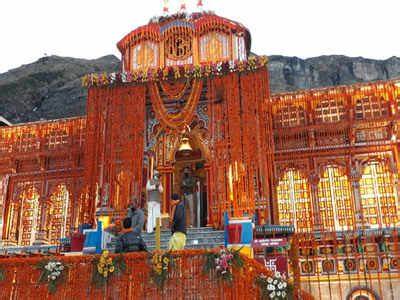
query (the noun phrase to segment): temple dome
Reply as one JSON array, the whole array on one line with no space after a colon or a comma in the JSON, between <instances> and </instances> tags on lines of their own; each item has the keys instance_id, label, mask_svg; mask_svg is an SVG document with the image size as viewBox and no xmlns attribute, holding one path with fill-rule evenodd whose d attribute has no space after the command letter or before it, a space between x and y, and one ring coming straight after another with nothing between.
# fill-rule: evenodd
<instances>
[{"instance_id":1,"label":"temple dome","mask_svg":"<svg viewBox=\"0 0 400 300\"><path fill-rule=\"evenodd\" d=\"M146 25L139 27L128 34L116 45L122 54L123 68L124 71L131 71L169 66L196 65L226 61L245 61L250 53L251 43L251 36L249 30L241 24L208 12L203 13L183 14L178 14L170 16L154 18Z\"/></svg>"}]
</instances>

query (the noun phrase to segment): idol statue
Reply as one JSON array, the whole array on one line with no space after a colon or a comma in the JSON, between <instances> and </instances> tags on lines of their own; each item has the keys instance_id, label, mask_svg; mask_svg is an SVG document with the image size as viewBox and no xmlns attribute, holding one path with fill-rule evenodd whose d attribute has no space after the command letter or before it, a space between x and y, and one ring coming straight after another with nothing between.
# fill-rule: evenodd
<instances>
[{"instance_id":1,"label":"idol statue","mask_svg":"<svg viewBox=\"0 0 400 300\"><path fill-rule=\"evenodd\" d=\"M194 195L196 184L196 180L195 178L192 174L191 169L187 167L185 167L181 184L181 191L182 191L185 202L186 207L188 210L189 222L188 226L194 226L196 222L195 221L195 214L194 210L195 206L195 193Z\"/></svg>"},{"instance_id":2,"label":"idol statue","mask_svg":"<svg viewBox=\"0 0 400 300\"><path fill-rule=\"evenodd\" d=\"M156 226L156 220L161 217L161 207L163 188L160 179L159 172L155 171L152 179L149 179L146 185L147 197L147 212L148 210L147 224L146 228L148 233L152 233Z\"/></svg>"}]
</instances>

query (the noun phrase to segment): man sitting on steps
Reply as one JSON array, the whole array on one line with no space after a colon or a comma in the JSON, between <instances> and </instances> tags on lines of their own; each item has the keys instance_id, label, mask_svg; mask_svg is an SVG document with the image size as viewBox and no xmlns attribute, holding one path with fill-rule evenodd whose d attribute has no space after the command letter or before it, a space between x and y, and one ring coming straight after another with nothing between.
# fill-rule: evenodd
<instances>
[{"instance_id":1,"label":"man sitting on steps","mask_svg":"<svg viewBox=\"0 0 400 300\"><path fill-rule=\"evenodd\" d=\"M129 216L123 220L123 229L121 233L122 235L118 237L116 244L116 247L115 252L117 253L121 253L141 251L146 251L146 247L145 243L141 237L139 233L135 232L132 228L132 220Z\"/></svg>"}]
</instances>

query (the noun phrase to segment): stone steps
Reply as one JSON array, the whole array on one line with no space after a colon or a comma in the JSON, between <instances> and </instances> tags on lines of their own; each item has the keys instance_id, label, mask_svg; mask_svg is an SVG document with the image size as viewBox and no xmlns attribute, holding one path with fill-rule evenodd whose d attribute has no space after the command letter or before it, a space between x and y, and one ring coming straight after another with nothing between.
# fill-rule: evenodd
<instances>
[{"instance_id":1,"label":"stone steps","mask_svg":"<svg viewBox=\"0 0 400 300\"><path fill-rule=\"evenodd\" d=\"M187 229L186 249L205 249L218 247L224 245L224 231L218 231L208 227L201 228L191 228ZM155 249L155 233L142 233L142 236L145 242L147 247L150 251ZM160 240L161 249L167 249L171 234L170 230L162 230Z\"/></svg>"}]
</instances>

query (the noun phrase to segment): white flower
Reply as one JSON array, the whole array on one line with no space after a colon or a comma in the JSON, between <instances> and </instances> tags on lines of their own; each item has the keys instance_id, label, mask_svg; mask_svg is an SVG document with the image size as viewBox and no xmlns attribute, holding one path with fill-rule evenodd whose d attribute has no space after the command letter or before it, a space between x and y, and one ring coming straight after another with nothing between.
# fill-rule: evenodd
<instances>
[{"instance_id":1,"label":"white flower","mask_svg":"<svg viewBox=\"0 0 400 300\"><path fill-rule=\"evenodd\" d=\"M273 281L274 280L270 277L268 277L267 280L268 283L272 283Z\"/></svg>"},{"instance_id":2,"label":"white flower","mask_svg":"<svg viewBox=\"0 0 400 300\"><path fill-rule=\"evenodd\" d=\"M278 281L275 279L273 282L274 285L277 285Z\"/></svg>"},{"instance_id":3,"label":"white flower","mask_svg":"<svg viewBox=\"0 0 400 300\"><path fill-rule=\"evenodd\" d=\"M281 292L279 291L276 293L278 297L281 295Z\"/></svg>"},{"instance_id":4,"label":"white flower","mask_svg":"<svg viewBox=\"0 0 400 300\"><path fill-rule=\"evenodd\" d=\"M275 272L275 277L277 278L281 278L281 273L278 271Z\"/></svg>"},{"instance_id":5,"label":"white flower","mask_svg":"<svg viewBox=\"0 0 400 300\"><path fill-rule=\"evenodd\" d=\"M273 299L275 297L276 293L274 292L273 291L270 295L270 298Z\"/></svg>"},{"instance_id":6,"label":"white flower","mask_svg":"<svg viewBox=\"0 0 400 300\"><path fill-rule=\"evenodd\" d=\"M52 278L50 279L54 281L55 280L56 280L57 277L53 275L49 278Z\"/></svg>"},{"instance_id":7,"label":"white flower","mask_svg":"<svg viewBox=\"0 0 400 300\"><path fill-rule=\"evenodd\" d=\"M46 265L45 268L46 270L51 271L51 267L48 265Z\"/></svg>"},{"instance_id":8,"label":"white flower","mask_svg":"<svg viewBox=\"0 0 400 300\"><path fill-rule=\"evenodd\" d=\"M287 283L285 282L281 283L283 284L283 288L286 288L287 287Z\"/></svg>"},{"instance_id":9,"label":"white flower","mask_svg":"<svg viewBox=\"0 0 400 300\"><path fill-rule=\"evenodd\" d=\"M281 294L283 298L286 297L286 292L284 291L283 290Z\"/></svg>"},{"instance_id":10,"label":"white flower","mask_svg":"<svg viewBox=\"0 0 400 300\"><path fill-rule=\"evenodd\" d=\"M278 289L282 289L283 288L283 284L282 283L278 283Z\"/></svg>"}]
</instances>

